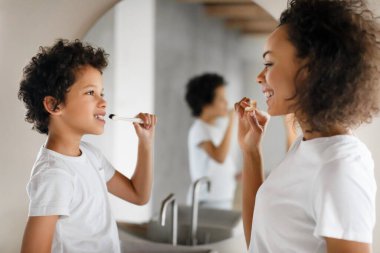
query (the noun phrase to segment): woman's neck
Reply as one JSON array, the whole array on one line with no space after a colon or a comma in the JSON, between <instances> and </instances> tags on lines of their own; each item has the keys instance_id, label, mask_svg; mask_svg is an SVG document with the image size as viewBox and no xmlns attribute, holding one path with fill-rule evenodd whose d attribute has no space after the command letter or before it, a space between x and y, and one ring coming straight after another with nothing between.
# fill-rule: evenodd
<instances>
[{"instance_id":1,"label":"woman's neck","mask_svg":"<svg viewBox=\"0 0 380 253\"><path fill-rule=\"evenodd\" d=\"M303 138L305 141L317 138L324 137L329 137L337 135L352 135L352 131L349 129L339 126L331 127L328 131L324 132L315 130L312 130L312 127L308 124L304 122L298 121L303 134Z\"/></svg>"}]
</instances>

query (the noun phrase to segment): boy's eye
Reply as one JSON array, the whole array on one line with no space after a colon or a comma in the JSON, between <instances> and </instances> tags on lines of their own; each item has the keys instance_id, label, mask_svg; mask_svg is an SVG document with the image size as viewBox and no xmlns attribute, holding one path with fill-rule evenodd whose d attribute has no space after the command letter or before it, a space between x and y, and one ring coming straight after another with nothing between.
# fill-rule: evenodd
<instances>
[{"instance_id":1,"label":"boy's eye","mask_svg":"<svg viewBox=\"0 0 380 253\"><path fill-rule=\"evenodd\" d=\"M100 96L103 97L104 97L104 93L101 93Z\"/></svg>"},{"instance_id":2,"label":"boy's eye","mask_svg":"<svg viewBox=\"0 0 380 253\"><path fill-rule=\"evenodd\" d=\"M93 91L89 91L85 93L85 94L93 96L95 92Z\"/></svg>"}]
</instances>

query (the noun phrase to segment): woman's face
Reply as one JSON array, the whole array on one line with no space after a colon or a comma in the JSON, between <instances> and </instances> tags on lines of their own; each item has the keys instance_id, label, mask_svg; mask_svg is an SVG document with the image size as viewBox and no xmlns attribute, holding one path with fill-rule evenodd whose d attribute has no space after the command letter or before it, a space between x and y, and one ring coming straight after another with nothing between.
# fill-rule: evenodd
<instances>
[{"instance_id":1,"label":"woman's face","mask_svg":"<svg viewBox=\"0 0 380 253\"><path fill-rule=\"evenodd\" d=\"M273 116L289 114L293 112L291 106L296 101L292 100L286 100L295 96L295 77L303 62L296 57L296 49L287 38L287 33L286 26L279 26L269 37L266 42L263 56L264 64L264 68L257 77L257 82L262 86L262 90L267 99L266 102L268 107L267 112Z\"/></svg>"}]
</instances>

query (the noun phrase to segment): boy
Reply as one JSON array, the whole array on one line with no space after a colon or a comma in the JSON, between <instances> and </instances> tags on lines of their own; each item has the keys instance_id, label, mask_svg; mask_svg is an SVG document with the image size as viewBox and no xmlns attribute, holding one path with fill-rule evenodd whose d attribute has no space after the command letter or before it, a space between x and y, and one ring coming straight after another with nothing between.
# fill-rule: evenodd
<instances>
[{"instance_id":1,"label":"boy","mask_svg":"<svg viewBox=\"0 0 380 253\"><path fill-rule=\"evenodd\" d=\"M80 142L84 134L102 134L105 125L106 103L103 97L102 71L107 65L107 56L103 50L83 43L77 40L72 42L60 40L50 48L41 48L39 52L25 68L18 95L27 108L26 121L33 124L33 128L39 132L47 135L47 141L41 148L34 165L27 189L30 200L28 221L25 230L21 252L71 252L120 252L118 233L116 223L112 216L107 195L107 191L125 200L141 206L149 200L152 183L152 166L153 141L156 119L154 115L140 113L138 117L145 122L140 125L135 123L134 126L139 139L138 158L135 172L130 180L113 168L100 151L88 143Z\"/></svg>"},{"instance_id":2,"label":"boy","mask_svg":"<svg viewBox=\"0 0 380 253\"><path fill-rule=\"evenodd\" d=\"M198 179L205 176L209 177L212 184L210 193L207 193L205 187L201 189L200 195L201 205L207 207L226 209L232 209L234 194L236 186L235 175L235 166L229 151L231 145L231 141L233 125L233 111L228 111L228 104L225 95L225 81L223 77L217 74L207 73L193 78L188 83L185 97L194 117L196 118L189 132L188 139L188 144L190 167L190 173L193 184ZM188 194L188 204L190 204L192 191L190 186Z\"/></svg>"}]
</instances>

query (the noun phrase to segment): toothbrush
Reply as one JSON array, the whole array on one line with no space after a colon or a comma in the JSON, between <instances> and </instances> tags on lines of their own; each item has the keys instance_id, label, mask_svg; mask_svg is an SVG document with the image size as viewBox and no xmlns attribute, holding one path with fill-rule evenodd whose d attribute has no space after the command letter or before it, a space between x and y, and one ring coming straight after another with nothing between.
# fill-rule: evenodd
<instances>
[{"instance_id":1,"label":"toothbrush","mask_svg":"<svg viewBox=\"0 0 380 253\"><path fill-rule=\"evenodd\" d=\"M120 120L129 122L142 124L144 123L142 119L138 118L132 118L117 116L114 114L110 114L109 117L110 119L115 120Z\"/></svg>"}]
</instances>

